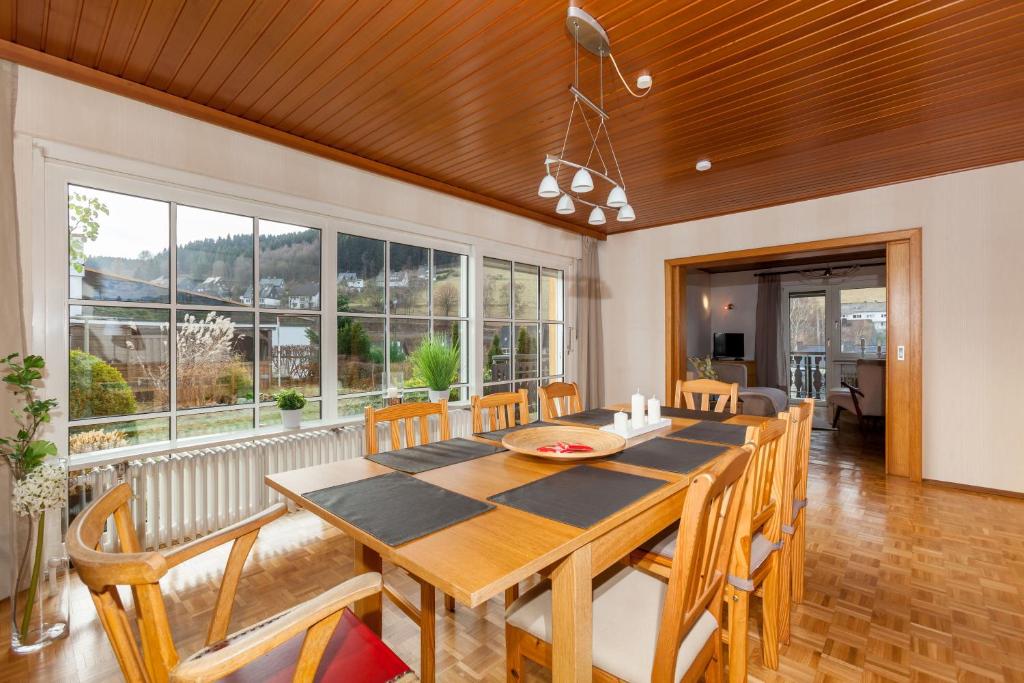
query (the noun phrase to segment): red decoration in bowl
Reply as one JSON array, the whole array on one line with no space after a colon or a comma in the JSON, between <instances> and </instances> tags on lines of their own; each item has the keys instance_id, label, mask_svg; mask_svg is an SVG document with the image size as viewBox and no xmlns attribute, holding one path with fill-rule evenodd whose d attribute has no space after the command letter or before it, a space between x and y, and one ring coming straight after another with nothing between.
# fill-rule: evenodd
<instances>
[{"instance_id":1,"label":"red decoration in bowl","mask_svg":"<svg viewBox=\"0 0 1024 683\"><path fill-rule=\"evenodd\" d=\"M593 452L594 449L589 445L576 443L569 443L562 441L553 444L537 448L537 452L554 453L580 453Z\"/></svg>"}]
</instances>

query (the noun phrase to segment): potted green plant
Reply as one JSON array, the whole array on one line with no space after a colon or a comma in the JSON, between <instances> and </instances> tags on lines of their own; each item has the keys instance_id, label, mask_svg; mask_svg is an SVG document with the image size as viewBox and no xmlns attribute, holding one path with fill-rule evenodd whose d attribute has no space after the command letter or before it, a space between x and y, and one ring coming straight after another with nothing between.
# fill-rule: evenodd
<instances>
[{"instance_id":1,"label":"potted green plant","mask_svg":"<svg viewBox=\"0 0 1024 683\"><path fill-rule=\"evenodd\" d=\"M415 379L428 387L429 401L435 402L448 397L452 383L457 380L461 359L459 346L450 342L446 337L431 334L424 337L420 345L412 354L410 358L416 375Z\"/></svg>"},{"instance_id":2,"label":"potted green plant","mask_svg":"<svg viewBox=\"0 0 1024 683\"><path fill-rule=\"evenodd\" d=\"M298 429L301 425L302 412L307 403L306 399L302 393L295 389L285 389L274 395L274 399L277 406L281 412L283 426L288 429Z\"/></svg>"},{"instance_id":3,"label":"potted green plant","mask_svg":"<svg viewBox=\"0 0 1024 683\"><path fill-rule=\"evenodd\" d=\"M56 399L36 398L37 384L42 378L45 362L41 356L27 355L19 360L19 354L11 354L0 359L5 371L2 381L23 404L20 410L12 411L19 430L15 435L0 438L0 453L10 472L11 536L10 556L13 561L10 607L11 611L11 650L20 653L33 652L68 634L68 563L61 550L67 523L67 460L58 456L57 446L51 441L37 438L40 429L50 422L50 411L58 405Z\"/></svg>"}]
</instances>

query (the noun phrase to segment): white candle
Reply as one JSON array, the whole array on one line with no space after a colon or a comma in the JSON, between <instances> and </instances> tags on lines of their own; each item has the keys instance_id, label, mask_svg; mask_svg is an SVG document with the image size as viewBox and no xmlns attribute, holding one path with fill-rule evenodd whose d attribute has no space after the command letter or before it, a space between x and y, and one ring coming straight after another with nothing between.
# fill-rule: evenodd
<instances>
[{"instance_id":1,"label":"white candle","mask_svg":"<svg viewBox=\"0 0 1024 683\"><path fill-rule=\"evenodd\" d=\"M638 388L636 393L631 396L631 420L633 429L642 429L645 425L645 412L644 405L645 397L640 393Z\"/></svg>"},{"instance_id":2,"label":"white candle","mask_svg":"<svg viewBox=\"0 0 1024 683\"><path fill-rule=\"evenodd\" d=\"M649 424L658 422L661 418L660 409L660 401L655 397L648 399L647 406L648 422Z\"/></svg>"},{"instance_id":3,"label":"white candle","mask_svg":"<svg viewBox=\"0 0 1024 683\"><path fill-rule=\"evenodd\" d=\"M628 415L624 412L620 411L615 413L614 418L614 431L624 436L628 434Z\"/></svg>"}]
</instances>

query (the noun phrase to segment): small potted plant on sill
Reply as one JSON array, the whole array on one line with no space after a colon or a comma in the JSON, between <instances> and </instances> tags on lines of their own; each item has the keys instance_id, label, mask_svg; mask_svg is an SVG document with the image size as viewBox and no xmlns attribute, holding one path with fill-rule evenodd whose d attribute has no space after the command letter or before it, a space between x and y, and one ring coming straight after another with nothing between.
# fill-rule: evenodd
<instances>
[{"instance_id":1,"label":"small potted plant on sill","mask_svg":"<svg viewBox=\"0 0 1024 683\"><path fill-rule=\"evenodd\" d=\"M426 335L419 347L412 353L411 358L417 379L428 387L429 401L436 402L449 397L451 384L457 379L461 358L459 346L450 342L446 337L434 335Z\"/></svg>"},{"instance_id":2,"label":"small potted plant on sill","mask_svg":"<svg viewBox=\"0 0 1024 683\"><path fill-rule=\"evenodd\" d=\"M301 428L302 412L307 402L302 393L295 389L285 389L274 395L274 400L281 413L283 427L287 429L296 429Z\"/></svg>"}]
</instances>

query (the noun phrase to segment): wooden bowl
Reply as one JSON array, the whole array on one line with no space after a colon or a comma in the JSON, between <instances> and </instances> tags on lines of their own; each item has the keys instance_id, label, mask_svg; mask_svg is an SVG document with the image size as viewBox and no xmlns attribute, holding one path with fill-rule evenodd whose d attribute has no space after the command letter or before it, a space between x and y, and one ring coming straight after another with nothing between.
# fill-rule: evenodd
<instances>
[{"instance_id":1,"label":"wooden bowl","mask_svg":"<svg viewBox=\"0 0 1024 683\"><path fill-rule=\"evenodd\" d=\"M505 435L502 440L502 445L510 451L535 457L558 461L572 461L599 458L620 452L627 445L625 440L621 435L586 427L564 426L543 426L534 428L522 429ZM579 453L558 453L539 451L541 447L552 445L560 441L591 446L592 451Z\"/></svg>"}]
</instances>

